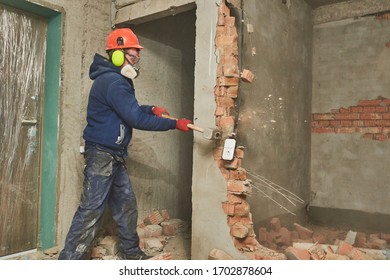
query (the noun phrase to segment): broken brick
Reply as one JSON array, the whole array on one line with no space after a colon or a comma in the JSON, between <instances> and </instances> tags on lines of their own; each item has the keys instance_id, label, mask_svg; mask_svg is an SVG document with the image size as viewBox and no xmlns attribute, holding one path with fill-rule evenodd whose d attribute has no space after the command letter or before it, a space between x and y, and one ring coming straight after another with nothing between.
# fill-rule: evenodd
<instances>
[{"instance_id":1,"label":"broken brick","mask_svg":"<svg viewBox=\"0 0 390 280\"><path fill-rule=\"evenodd\" d=\"M313 231L297 223L295 223L293 224L297 232L298 232L299 238L304 239L311 239L313 235Z\"/></svg>"},{"instance_id":2,"label":"broken brick","mask_svg":"<svg viewBox=\"0 0 390 280\"><path fill-rule=\"evenodd\" d=\"M254 77L254 75L250 70L244 69L241 74L241 77L242 81L249 83L251 83L253 81Z\"/></svg>"},{"instance_id":3,"label":"broken brick","mask_svg":"<svg viewBox=\"0 0 390 280\"><path fill-rule=\"evenodd\" d=\"M275 217L271 219L270 223L270 227L273 231L277 232L279 231L281 227L281 223L279 218Z\"/></svg>"},{"instance_id":4,"label":"broken brick","mask_svg":"<svg viewBox=\"0 0 390 280\"><path fill-rule=\"evenodd\" d=\"M339 245L338 246L337 252L338 254L347 256L354 248L352 245L344 241L340 241Z\"/></svg>"},{"instance_id":5,"label":"broken brick","mask_svg":"<svg viewBox=\"0 0 390 280\"><path fill-rule=\"evenodd\" d=\"M249 229L245 225L240 222L239 222L230 227L230 232L233 237L239 238L243 238L249 235Z\"/></svg>"},{"instance_id":6,"label":"broken brick","mask_svg":"<svg viewBox=\"0 0 390 280\"><path fill-rule=\"evenodd\" d=\"M308 251L307 250L303 250L296 248L292 247L288 247L285 251L285 254L288 259L293 260L310 260L311 257Z\"/></svg>"}]
</instances>

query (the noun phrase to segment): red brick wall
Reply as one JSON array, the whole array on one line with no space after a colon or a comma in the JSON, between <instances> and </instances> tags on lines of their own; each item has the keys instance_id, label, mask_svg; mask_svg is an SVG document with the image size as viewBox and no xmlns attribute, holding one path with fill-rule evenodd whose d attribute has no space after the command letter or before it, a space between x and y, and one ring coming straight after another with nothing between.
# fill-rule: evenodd
<instances>
[{"instance_id":1,"label":"red brick wall","mask_svg":"<svg viewBox=\"0 0 390 280\"><path fill-rule=\"evenodd\" d=\"M360 100L357 105L346 108L335 109L328 113L312 113L312 133L361 133L364 139L384 141L388 140L390 135L390 99L379 97L377 99L369 100Z\"/></svg>"},{"instance_id":2,"label":"red brick wall","mask_svg":"<svg viewBox=\"0 0 390 280\"><path fill-rule=\"evenodd\" d=\"M234 246L239 250L246 253L251 259L280 259L284 256L270 250L265 250L258 242L254 233L252 217L250 210L250 206L247 200L247 195L251 193L251 186L247 180L246 171L241 165L244 157L244 148L239 146L236 148L233 160L227 161L222 159L222 153L224 144L223 140L217 141L217 145L214 151L214 158L222 174L226 180L227 200L222 203L223 212L227 215L227 222L230 228L230 234L233 239ZM235 25L235 17L231 16L229 8L223 0L218 9L218 18L215 42L216 48L219 55L219 60L217 72L217 79L214 93L216 105L215 115L217 127L222 130L225 138L234 132L235 118L235 111L236 101L239 93L238 90L239 81L250 83L254 77L252 72L246 69L240 71L238 57L239 52L238 47L238 34Z\"/></svg>"}]
</instances>

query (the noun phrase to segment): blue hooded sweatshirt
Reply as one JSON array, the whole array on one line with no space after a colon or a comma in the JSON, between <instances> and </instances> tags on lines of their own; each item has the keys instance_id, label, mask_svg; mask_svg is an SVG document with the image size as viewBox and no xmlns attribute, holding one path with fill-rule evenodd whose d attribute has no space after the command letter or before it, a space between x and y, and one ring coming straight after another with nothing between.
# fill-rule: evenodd
<instances>
[{"instance_id":1,"label":"blue hooded sweatshirt","mask_svg":"<svg viewBox=\"0 0 390 280\"><path fill-rule=\"evenodd\" d=\"M127 148L132 136L132 128L149 131L165 131L176 128L176 121L171 119L156 117L152 111L152 106L146 105L139 105L135 95L134 85L132 80L125 77L120 74L120 68L115 66L108 60L99 54L95 54L93 63L91 64L89 72L90 78L94 81L90 91L87 110L87 124L84 130L83 137L87 144L94 144L99 146L114 154L121 156L127 156Z\"/></svg>"}]
</instances>

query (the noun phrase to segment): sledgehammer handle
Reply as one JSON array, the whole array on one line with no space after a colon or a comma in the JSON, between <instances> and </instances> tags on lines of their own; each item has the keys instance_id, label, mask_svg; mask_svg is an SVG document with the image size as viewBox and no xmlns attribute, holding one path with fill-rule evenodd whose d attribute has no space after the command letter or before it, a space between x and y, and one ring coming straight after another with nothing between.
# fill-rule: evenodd
<instances>
[{"instance_id":1,"label":"sledgehammer handle","mask_svg":"<svg viewBox=\"0 0 390 280\"><path fill-rule=\"evenodd\" d=\"M187 127L193 130L203 133L204 131L204 129L193 124L187 124ZM164 118L167 118L175 120L179 120L178 119L170 116L166 114L162 114L163 119Z\"/></svg>"}]
</instances>

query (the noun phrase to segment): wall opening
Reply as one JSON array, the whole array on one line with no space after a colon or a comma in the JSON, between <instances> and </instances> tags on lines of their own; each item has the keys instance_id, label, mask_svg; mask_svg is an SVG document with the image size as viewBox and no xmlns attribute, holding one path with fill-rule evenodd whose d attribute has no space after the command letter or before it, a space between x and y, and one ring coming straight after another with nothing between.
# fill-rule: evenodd
<instances>
[{"instance_id":1,"label":"wall opening","mask_svg":"<svg viewBox=\"0 0 390 280\"><path fill-rule=\"evenodd\" d=\"M142 234L144 226L157 224L162 225L161 221L175 219L176 232L183 231L189 243L192 212L192 184L193 132L184 133L177 130L173 130L165 132L154 132L134 130L132 140L129 146L127 165L129 174L138 203L139 234L141 238L146 238ZM126 24L121 24L121 27L130 27L135 33L144 49L141 51L140 74L134 81L136 97L140 105L152 105L164 107L169 111L171 117L193 119L194 103L195 34L195 9L178 14L134 25ZM172 256L176 259L190 259L190 244L185 244L186 252L182 256ZM104 227L107 231L102 234L109 234L113 226L113 221L109 218ZM145 250L149 249L145 243Z\"/></svg>"}]
</instances>

